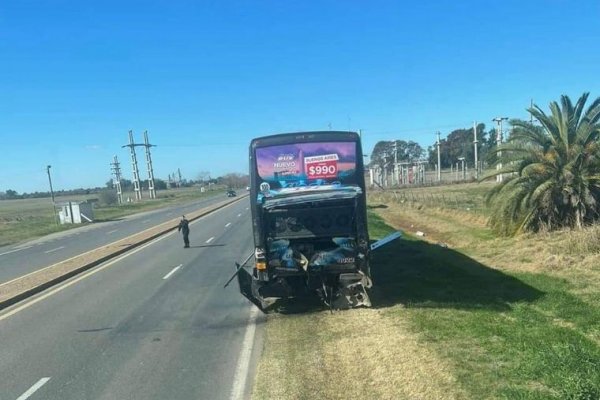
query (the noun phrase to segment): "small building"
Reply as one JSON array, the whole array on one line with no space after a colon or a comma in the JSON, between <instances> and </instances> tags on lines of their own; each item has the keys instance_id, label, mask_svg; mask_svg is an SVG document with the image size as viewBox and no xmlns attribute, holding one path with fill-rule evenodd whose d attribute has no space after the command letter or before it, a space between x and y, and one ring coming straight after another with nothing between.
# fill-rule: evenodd
<instances>
[{"instance_id":1,"label":"small building","mask_svg":"<svg viewBox=\"0 0 600 400\"><path fill-rule=\"evenodd\" d=\"M57 206L60 207L59 215L60 223L63 224L79 224L85 222L93 222L93 211L92 204L86 201L82 202L76 201L68 201L66 202L57 203Z\"/></svg>"}]
</instances>

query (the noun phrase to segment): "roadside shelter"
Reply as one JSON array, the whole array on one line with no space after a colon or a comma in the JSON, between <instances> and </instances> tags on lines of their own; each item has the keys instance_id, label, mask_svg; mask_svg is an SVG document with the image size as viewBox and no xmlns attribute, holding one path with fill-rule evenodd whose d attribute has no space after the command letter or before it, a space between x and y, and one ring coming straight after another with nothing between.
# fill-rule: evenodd
<instances>
[{"instance_id":1,"label":"roadside shelter","mask_svg":"<svg viewBox=\"0 0 600 400\"><path fill-rule=\"evenodd\" d=\"M65 201L67 202L56 203L59 208L59 218L61 224L79 224L85 222L93 222L93 211L92 204L86 201L81 202L79 201Z\"/></svg>"}]
</instances>

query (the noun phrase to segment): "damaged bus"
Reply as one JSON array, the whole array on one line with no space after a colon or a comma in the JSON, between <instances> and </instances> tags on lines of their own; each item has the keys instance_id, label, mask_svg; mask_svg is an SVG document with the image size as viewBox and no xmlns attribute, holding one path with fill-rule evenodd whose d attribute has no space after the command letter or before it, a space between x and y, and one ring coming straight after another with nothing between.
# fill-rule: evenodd
<instances>
[{"instance_id":1,"label":"damaged bus","mask_svg":"<svg viewBox=\"0 0 600 400\"><path fill-rule=\"evenodd\" d=\"M264 311L277 299L317 294L328 307L339 309L371 305L366 289L372 286L369 268L369 241L367 225L363 156L359 134L354 132L334 131L277 134L253 139L250 145L250 198L255 250L244 262L237 265L237 276L241 293Z\"/></svg>"}]
</instances>

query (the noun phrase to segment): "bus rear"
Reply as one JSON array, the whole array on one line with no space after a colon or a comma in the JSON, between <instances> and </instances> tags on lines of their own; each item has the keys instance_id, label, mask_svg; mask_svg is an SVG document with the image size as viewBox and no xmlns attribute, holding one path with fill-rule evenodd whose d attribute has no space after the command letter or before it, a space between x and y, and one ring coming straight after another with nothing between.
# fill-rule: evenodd
<instances>
[{"instance_id":1,"label":"bus rear","mask_svg":"<svg viewBox=\"0 0 600 400\"><path fill-rule=\"evenodd\" d=\"M369 267L369 241L367 228L363 157L359 134L352 132L338 132L327 131L291 133L261 137L252 140L250 147L250 192L255 250L253 263L238 275L242 293L265 310L275 299L317 294L329 307L344 308L371 305L366 291L371 285Z\"/></svg>"}]
</instances>

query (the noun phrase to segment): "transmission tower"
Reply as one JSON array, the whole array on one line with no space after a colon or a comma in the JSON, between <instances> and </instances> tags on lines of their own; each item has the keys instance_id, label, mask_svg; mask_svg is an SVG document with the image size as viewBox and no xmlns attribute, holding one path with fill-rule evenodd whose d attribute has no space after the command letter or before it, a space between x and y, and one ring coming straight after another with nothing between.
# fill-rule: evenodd
<instances>
[{"instance_id":1,"label":"transmission tower","mask_svg":"<svg viewBox=\"0 0 600 400\"><path fill-rule=\"evenodd\" d=\"M121 173L120 162L119 164L116 154L114 157L114 161L110 164L111 166L112 173L115 177L114 180L117 191L118 200L119 204L123 203L122 189L121 184Z\"/></svg>"},{"instance_id":2,"label":"transmission tower","mask_svg":"<svg viewBox=\"0 0 600 400\"><path fill-rule=\"evenodd\" d=\"M148 168L148 187L150 198L152 199L156 198L156 194L154 182L154 177L151 157L150 148L156 146L149 143L147 131L144 132L144 143L135 143L131 129L129 132L129 144L121 146L124 147L129 147L131 152L133 175L133 182L136 200L141 200L142 196L142 192L140 186L140 181L139 172L135 150L135 147L145 147L147 170Z\"/></svg>"},{"instance_id":3,"label":"transmission tower","mask_svg":"<svg viewBox=\"0 0 600 400\"><path fill-rule=\"evenodd\" d=\"M132 165L133 175L133 183L136 200L142 200L142 194L140 188L140 184L139 173L135 149L136 146L140 146L142 144L135 144L133 138L133 133L130 129L129 134L129 144L123 145L122 147L130 147Z\"/></svg>"},{"instance_id":4,"label":"transmission tower","mask_svg":"<svg viewBox=\"0 0 600 400\"><path fill-rule=\"evenodd\" d=\"M144 143L146 154L146 161L148 173L148 187L150 198L155 199L156 197L156 193L154 183L154 177L151 157L150 148L156 146L149 144L148 134L146 130L144 133Z\"/></svg>"}]
</instances>

